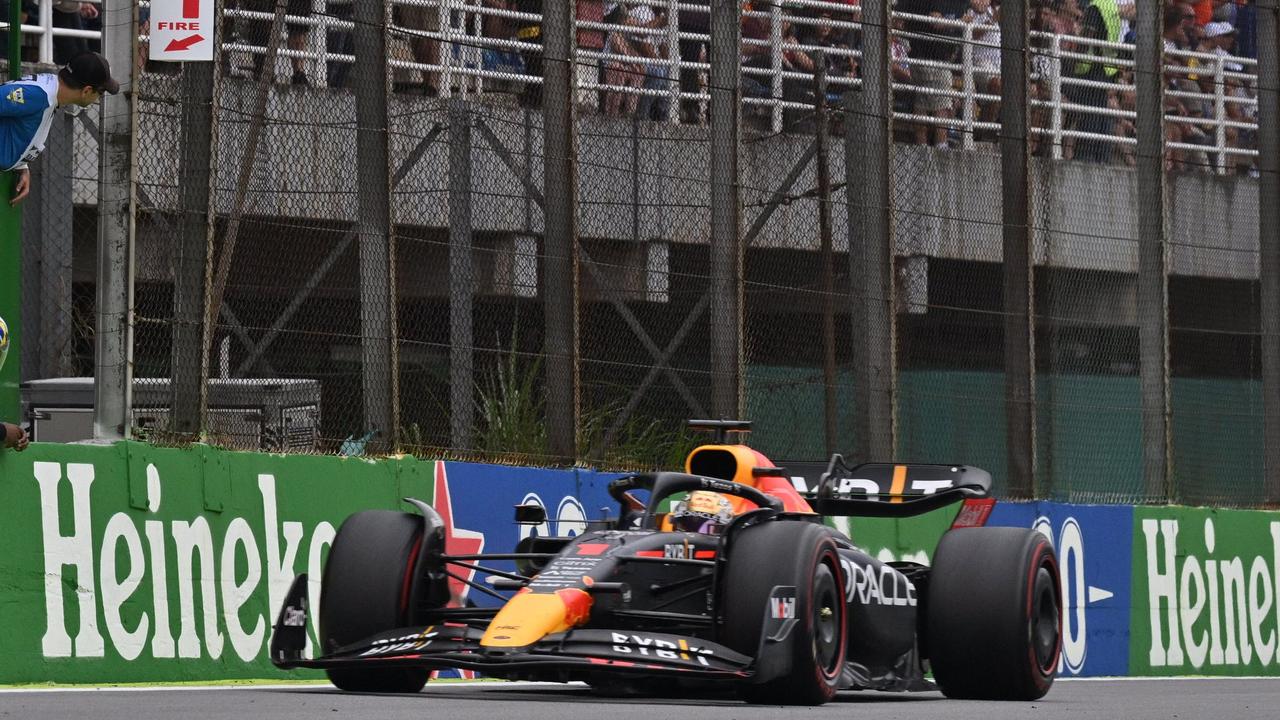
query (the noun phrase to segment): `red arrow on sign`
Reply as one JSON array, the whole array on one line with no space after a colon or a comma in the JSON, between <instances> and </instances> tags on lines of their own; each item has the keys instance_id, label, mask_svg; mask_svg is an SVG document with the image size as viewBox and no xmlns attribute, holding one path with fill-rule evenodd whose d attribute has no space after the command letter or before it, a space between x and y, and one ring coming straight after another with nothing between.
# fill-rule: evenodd
<instances>
[{"instance_id":1,"label":"red arrow on sign","mask_svg":"<svg viewBox=\"0 0 1280 720\"><path fill-rule=\"evenodd\" d=\"M179 51L183 51L188 49L192 46L204 40L201 35L198 34L181 39L177 39L171 40L169 44L165 47L165 52Z\"/></svg>"}]
</instances>

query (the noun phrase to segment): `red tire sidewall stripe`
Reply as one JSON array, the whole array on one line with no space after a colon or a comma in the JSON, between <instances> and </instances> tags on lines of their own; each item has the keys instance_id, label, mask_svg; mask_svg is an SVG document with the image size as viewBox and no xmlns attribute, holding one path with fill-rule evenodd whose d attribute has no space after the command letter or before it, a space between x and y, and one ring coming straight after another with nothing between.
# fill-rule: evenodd
<instances>
[{"instance_id":1,"label":"red tire sidewall stripe","mask_svg":"<svg viewBox=\"0 0 1280 720\"><path fill-rule=\"evenodd\" d=\"M816 656L813 659L817 678L822 685L830 687L833 696L836 688L832 680L838 680L844 665L847 645L847 609L844 605L843 582L838 554L833 544L828 541L819 546L819 551L811 567L810 579L820 564L827 564L832 573L840 616L840 626L837 638L838 648L837 661L834 665L833 672L828 674ZM815 584L811 581L807 585L806 619L811 637L816 638L816 621L814 603Z\"/></svg>"},{"instance_id":2,"label":"red tire sidewall stripe","mask_svg":"<svg viewBox=\"0 0 1280 720\"><path fill-rule=\"evenodd\" d=\"M424 540L423 535L419 535L415 541L410 551L408 561L405 568L403 577L399 609L400 620L403 624L409 620L408 613L413 583L413 575Z\"/></svg>"},{"instance_id":3,"label":"red tire sidewall stripe","mask_svg":"<svg viewBox=\"0 0 1280 720\"><path fill-rule=\"evenodd\" d=\"M1026 618L1028 622L1034 621L1035 579L1040 568L1047 566L1052 577L1052 591L1056 596L1060 595L1060 582L1056 562L1051 551L1047 551L1049 544L1041 541L1032 552L1033 562L1029 564L1028 570L1026 600ZM1056 619L1056 626L1055 644L1050 667L1046 668L1042 667L1037 657L1034 642L1028 644L1028 650L1031 666L1035 668L1034 679L1038 687L1044 687L1056 672L1061 652L1062 634L1062 598L1057 597L1058 611Z\"/></svg>"}]
</instances>

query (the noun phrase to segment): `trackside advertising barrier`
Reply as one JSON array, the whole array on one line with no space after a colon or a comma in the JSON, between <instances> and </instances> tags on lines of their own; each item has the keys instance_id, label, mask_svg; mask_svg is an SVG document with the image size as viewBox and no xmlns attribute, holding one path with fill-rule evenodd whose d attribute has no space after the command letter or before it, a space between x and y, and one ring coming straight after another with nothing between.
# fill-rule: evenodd
<instances>
[{"instance_id":1,"label":"trackside advertising barrier","mask_svg":"<svg viewBox=\"0 0 1280 720\"><path fill-rule=\"evenodd\" d=\"M0 453L0 683L101 683L297 677L321 677L317 672L280 673L266 657L273 617L296 572L311 573L313 603L319 600L318 580L330 545L344 517L366 508L407 509L399 500L408 495L433 502L447 522L449 551L462 552L513 548L522 531L513 521L512 505L523 501L543 503L559 521L523 532L574 532L605 504L607 476L587 472L542 470L401 459L370 461L351 458L288 456L229 452L203 447L178 450L127 442L109 446L34 444L24 453Z\"/></svg>"},{"instance_id":2,"label":"trackside advertising barrier","mask_svg":"<svg viewBox=\"0 0 1280 720\"><path fill-rule=\"evenodd\" d=\"M26 452L0 454L0 683L99 683L319 677L316 673L280 673L266 658L274 612L296 572L311 573L313 603L319 600L318 579L337 529L348 514L368 508L406 509L399 500L407 495L431 501L446 521L449 552L509 551L525 534L575 534L612 507L605 486L616 475L583 470L546 470L400 458L384 460L235 453L207 448L162 449L129 442L112 446L34 445ZM1173 507L1093 506L1040 502L998 504L988 524L1036 528L1054 541L1061 565L1065 602L1062 671L1064 676L1149 675L1280 675L1280 513ZM879 558L927 562L956 511L954 507L909 520L837 519L833 522ZM540 503L551 520L539 527L515 526L511 508L517 503ZM458 581L453 588L462 601L485 605L499 601ZM855 591L867 596L880 592L872 577L850 577Z\"/></svg>"}]
</instances>

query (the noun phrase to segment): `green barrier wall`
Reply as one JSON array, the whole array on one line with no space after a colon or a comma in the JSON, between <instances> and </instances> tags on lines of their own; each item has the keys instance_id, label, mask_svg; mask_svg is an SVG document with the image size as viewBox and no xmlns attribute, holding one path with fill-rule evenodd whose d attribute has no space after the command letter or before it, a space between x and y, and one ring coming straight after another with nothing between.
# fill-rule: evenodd
<instances>
[{"instance_id":1,"label":"green barrier wall","mask_svg":"<svg viewBox=\"0 0 1280 720\"><path fill-rule=\"evenodd\" d=\"M285 456L227 452L206 448L179 451L125 442L114 446L34 445L25 453L0 452L0 612L4 641L0 664L0 683L54 682L87 683L317 676L279 673L267 661L267 645L274 613L296 572L310 571L315 579L337 527L348 514L365 508L397 508L406 494L430 500L433 463L409 458L377 462L329 457Z\"/></svg>"},{"instance_id":2,"label":"green barrier wall","mask_svg":"<svg viewBox=\"0 0 1280 720\"><path fill-rule=\"evenodd\" d=\"M1131 638L1129 670L1131 675L1280 675L1280 512L1216 510L1200 508L1138 508L1134 510Z\"/></svg>"},{"instance_id":3,"label":"green barrier wall","mask_svg":"<svg viewBox=\"0 0 1280 720\"><path fill-rule=\"evenodd\" d=\"M399 508L402 496L431 499L437 463L412 459L371 460L236 453L200 447L181 451L124 442L113 446L35 445L26 453L0 452L0 638L0 683L102 683L315 677L315 673L279 673L266 658L272 616L295 573L306 571L317 578L337 528L348 514L365 508ZM1064 585L1064 668L1081 675L1280 675L1280 513L1176 507L1096 506L1041 502L998 504L990 524L1039 528L1059 544ZM881 558L927 562L956 510L947 508L909 520L833 519L859 545ZM524 485L575 472L472 466L454 468L466 479L453 492L453 512L466 514L468 528L508 508L484 488L498 488L518 499ZM569 476L548 497L587 490ZM511 538L489 538L503 547ZM597 477L592 493L604 493Z\"/></svg>"}]
</instances>

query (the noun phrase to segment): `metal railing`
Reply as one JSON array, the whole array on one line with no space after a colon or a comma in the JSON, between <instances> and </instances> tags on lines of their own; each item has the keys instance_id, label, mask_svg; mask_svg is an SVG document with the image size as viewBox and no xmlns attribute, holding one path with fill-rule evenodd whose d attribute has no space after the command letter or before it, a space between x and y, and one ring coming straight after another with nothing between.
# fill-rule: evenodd
<instances>
[{"instance_id":1,"label":"metal railing","mask_svg":"<svg viewBox=\"0 0 1280 720\"><path fill-rule=\"evenodd\" d=\"M645 58L617 51L607 39L603 48L578 48L578 61L592 66L578 78L582 90L659 99L663 103L662 120L680 122L680 102L694 102L700 109L687 122L705 117L708 63L701 57L683 57L681 47L706 47L710 35L680 30L682 13L707 13L707 6L671 0L627 0L625 7L646 6L666 22L650 27L579 19L577 30L647 39L658 52ZM1033 30L1032 108L1040 111L1045 120L1032 131L1049 141L1049 156L1058 159L1068 157L1073 142L1083 140L1133 147L1137 142L1130 132L1094 133L1072 124L1088 114L1132 122L1137 117L1134 109L1084 104L1070 100L1071 90L1091 87L1130 97L1133 45ZM403 40L427 38L438 42L437 56L431 63L396 57L388 61L391 68L435 75L441 97L491 92L494 81L517 86L542 83L539 75L521 71L524 57L540 52L542 46L515 37L493 37L484 32L487 18L515 24L538 22L540 15L487 6L483 0L392 0L393 7L424 8L437 13L433 30L393 25L393 35ZM830 0L777 0L764 9L743 11L744 21L767 26L768 37L743 37L744 81L762 92L744 93L743 104L764 115L769 131L780 132L786 127L785 111L809 111L813 106L812 98L797 99L789 90L812 91L814 74L790 67L792 53L821 54L854 68L862 54L853 42L803 43L786 30L829 25L833 38L849 39L861 30L860 7ZM1166 54L1165 76L1176 82L1165 94L1179 105L1196 104L1210 111L1188 114L1167 113L1165 121L1186 129L1197 141L1166 140L1168 152L1204 153L1217 173L1228 172L1234 159L1258 156L1250 135L1259 127L1248 115L1256 106L1257 62L1250 58L1173 49ZM972 149L981 131L997 132L1000 123L981 117L981 106L1000 102L1000 97L977 85L981 77L999 77L999 67L980 67L975 56L980 49L1000 49L981 37L991 29L989 18L945 19L895 12L892 16L918 28L892 31L898 40L954 43L957 47L955 62L901 58L908 69L926 67L950 71L955 79L951 88L923 87L915 83L893 82L893 91L909 97L928 94L952 99L953 117L920 114L900 107L893 115L899 121L951 128L960 147ZM304 58L310 83L324 87L329 63L353 63L353 55L328 49L328 36L352 31L354 24L327 13L327 0L314 0L312 17L286 17L290 24L310 27L305 51L280 47L279 58ZM41 0L38 24L22 25L23 33L40 37L39 61L52 63L54 36L98 38L99 32L53 27L53 0ZM1098 52L1110 53L1104 62L1118 69L1114 83L1073 77L1063 66L1099 61ZM265 47L233 37L224 39L223 51L249 55L265 53ZM860 86L861 81L852 73L827 77L832 95ZM231 8L224 11L227 18L270 22L273 13ZM681 74L696 74L696 88L681 87ZM920 33L921 25L939 29L939 34ZM610 67L625 67L619 74L602 71ZM623 77L626 82L610 82L610 77Z\"/></svg>"},{"instance_id":2,"label":"metal railing","mask_svg":"<svg viewBox=\"0 0 1280 720\"><path fill-rule=\"evenodd\" d=\"M40 0L38 4L39 9L37 18L30 18L21 27L21 34L38 38L38 63L54 64L54 37L71 37L97 40L101 38L101 31L58 27L53 25L54 4L52 0ZM84 0L88 4L98 6L102 5L102 0ZM0 30L7 30L9 26L8 22L0 22ZM16 3L21 0L11 0ZM35 23L28 22L34 19Z\"/></svg>"}]
</instances>

